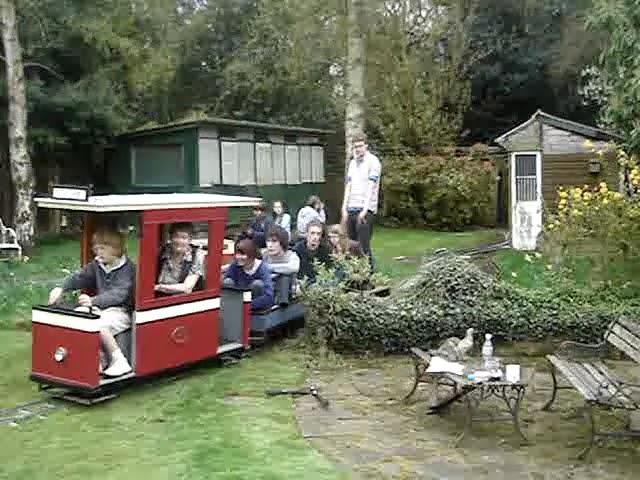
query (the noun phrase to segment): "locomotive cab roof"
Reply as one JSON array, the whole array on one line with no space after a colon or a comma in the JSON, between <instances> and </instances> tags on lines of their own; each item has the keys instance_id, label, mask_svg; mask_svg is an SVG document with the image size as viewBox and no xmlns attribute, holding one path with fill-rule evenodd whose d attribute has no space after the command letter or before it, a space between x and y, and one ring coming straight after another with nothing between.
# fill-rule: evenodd
<instances>
[{"instance_id":1,"label":"locomotive cab roof","mask_svg":"<svg viewBox=\"0 0 640 480\"><path fill-rule=\"evenodd\" d=\"M153 193L93 195L90 188L70 186L54 186L50 195L34 197L34 201L38 207L100 213L107 212L142 211L150 210L189 209L219 207L249 207L258 205L261 201L259 197L237 196L207 193Z\"/></svg>"}]
</instances>

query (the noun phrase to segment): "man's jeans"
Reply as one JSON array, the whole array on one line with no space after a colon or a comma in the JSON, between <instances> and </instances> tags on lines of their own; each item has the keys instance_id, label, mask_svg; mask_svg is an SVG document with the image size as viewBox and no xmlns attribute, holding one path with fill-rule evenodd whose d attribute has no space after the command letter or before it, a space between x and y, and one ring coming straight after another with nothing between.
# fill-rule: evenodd
<instances>
[{"instance_id":1,"label":"man's jeans","mask_svg":"<svg viewBox=\"0 0 640 480\"><path fill-rule=\"evenodd\" d=\"M373 258L370 245L370 241L373 233L373 227L375 216L373 212L368 211L364 222L360 222L358 218L361 210L348 210L347 231L348 235L351 240L358 241L365 255L369 257L371 265L373 269Z\"/></svg>"}]
</instances>

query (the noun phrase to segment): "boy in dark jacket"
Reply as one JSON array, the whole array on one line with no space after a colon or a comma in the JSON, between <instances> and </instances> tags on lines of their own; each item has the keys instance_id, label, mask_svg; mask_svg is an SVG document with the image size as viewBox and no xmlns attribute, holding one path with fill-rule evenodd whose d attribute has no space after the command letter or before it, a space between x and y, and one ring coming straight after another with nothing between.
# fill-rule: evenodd
<instances>
[{"instance_id":1,"label":"boy in dark jacket","mask_svg":"<svg viewBox=\"0 0 640 480\"><path fill-rule=\"evenodd\" d=\"M253 311L265 310L271 308L274 303L274 292L271 271L267 264L261 260L257 258L257 251L256 246L252 240L248 239L244 239L237 243L236 249L235 258L224 274L223 286L236 287L246 289L251 289L252 295L251 307Z\"/></svg>"},{"instance_id":2,"label":"boy in dark jacket","mask_svg":"<svg viewBox=\"0 0 640 480\"><path fill-rule=\"evenodd\" d=\"M320 263L325 265L331 263L329 248L323 243L323 224L318 220L313 220L308 224L306 238L301 239L294 247L293 250L298 256L300 260L300 267L298 273L298 278L301 279L307 277L310 283L314 283L316 279L316 270L313 263L316 259Z\"/></svg>"},{"instance_id":3,"label":"boy in dark jacket","mask_svg":"<svg viewBox=\"0 0 640 480\"><path fill-rule=\"evenodd\" d=\"M273 224L273 219L267 215L267 209L265 204L263 202L254 208L254 217L249 224L247 232L248 237L252 239L258 249L262 249L266 248L266 234L267 232Z\"/></svg>"},{"instance_id":4,"label":"boy in dark jacket","mask_svg":"<svg viewBox=\"0 0 640 480\"><path fill-rule=\"evenodd\" d=\"M90 310L99 315L101 347L109 357L108 367L103 371L106 376L117 377L130 372L132 368L116 342L115 335L131 327L131 314L134 296L135 266L126 255L126 245L124 236L114 229L105 228L97 231L93 237L93 249L96 257L82 269L66 278L62 286L52 289L49 295L49 304L55 304L65 291L82 290L91 290L97 293L92 297L83 293L78 296L79 309Z\"/></svg>"}]
</instances>

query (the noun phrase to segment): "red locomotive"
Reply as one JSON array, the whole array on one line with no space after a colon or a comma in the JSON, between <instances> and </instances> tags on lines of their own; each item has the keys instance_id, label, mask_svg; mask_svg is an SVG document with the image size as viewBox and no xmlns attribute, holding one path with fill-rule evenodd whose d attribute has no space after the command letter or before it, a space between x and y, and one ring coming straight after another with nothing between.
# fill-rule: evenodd
<instances>
[{"instance_id":1,"label":"red locomotive","mask_svg":"<svg viewBox=\"0 0 640 480\"><path fill-rule=\"evenodd\" d=\"M101 375L101 333L94 313L77 311L77 305L66 307L55 304L34 306L32 310L32 364L31 379L45 388L61 387L67 398L78 399L104 398L118 387L134 380L225 355L239 355L248 347L251 328L250 292L221 288L221 267L233 257L233 243L224 238L228 208L258 205L260 198L197 193L106 195L92 195L88 189L69 187L54 187L51 195L34 198L38 207L78 212L84 216L81 246L81 264L86 265L93 260L91 241L96 230L107 219L137 217L138 233L135 285L130 327L114 336L115 340L131 367L131 372L114 378ZM163 243L162 235L167 226L178 222L203 224L206 237L199 240L207 247L202 285L189 293L159 295L156 286L159 267L158 260Z\"/></svg>"}]
</instances>

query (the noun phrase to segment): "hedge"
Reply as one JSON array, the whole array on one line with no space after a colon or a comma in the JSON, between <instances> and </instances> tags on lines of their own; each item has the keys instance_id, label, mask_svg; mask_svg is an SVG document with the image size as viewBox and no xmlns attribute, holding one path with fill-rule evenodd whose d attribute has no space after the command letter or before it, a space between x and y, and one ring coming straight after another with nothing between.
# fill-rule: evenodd
<instances>
[{"instance_id":1,"label":"hedge","mask_svg":"<svg viewBox=\"0 0 640 480\"><path fill-rule=\"evenodd\" d=\"M496 212L496 169L493 161L486 155L476 154L459 156L452 152L445 152L440 154L388 156L384 158L384 173L382 177L383 203L383 216L387 223L455 230L474 225L489 226L495 224Z\"/></svg>"},{"instance_id":2,"label":"hedge","mask_svg":"<svg viewBox=\"0 0 640 480\"><path fill-rule=\"evenodd\" d=\"M462 258L448 254L423 264L417 274L394 291L391 296L383 298L346 290L339 285L318 284L304 290L303 299L307 307L306 334L308 340L324 344L337 352L356 352L375 351L385 353L405 352L412 346L430 348L450 336L462 336L467 328L474 327L479 340L484 333L493 333L497 340L553 340L568 339L585 342L597 341L601 337L610 321L624 310L604 305L591 305L587 295L571 292L561 295L554 291L526 290L498 280ZM637 309L626 313L638 313Z\"/></svg>"}]
</instances>

